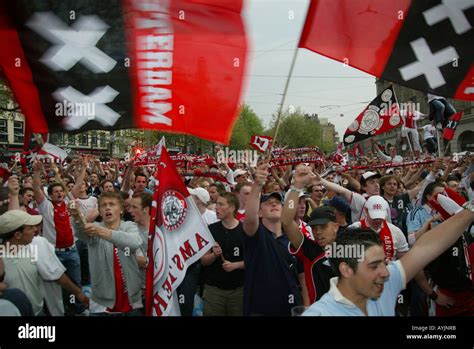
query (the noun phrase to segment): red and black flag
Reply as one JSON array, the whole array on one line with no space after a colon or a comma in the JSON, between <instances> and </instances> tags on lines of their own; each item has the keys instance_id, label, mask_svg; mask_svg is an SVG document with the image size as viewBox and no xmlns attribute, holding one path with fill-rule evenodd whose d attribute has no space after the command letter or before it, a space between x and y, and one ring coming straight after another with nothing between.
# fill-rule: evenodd
<instances>
[{"instance_id":1,"label":"red and black flag","mask_svg":"<svg viewBox=\"0 0 474 349\"><path fill-rule=\"evenodd\" d=\"M463 112L461 111L456 113L451 116L445 129L444 128L443 137L446 140L452 140L454 137L455 131L462 117Z\"/></svg>"},{"instance_id":2,"label":"red and black flag","mask_svg":"<svg viewBox=\"0 0 474 349\"><path fill-rule=\"evenodd\" d=\"M403 121L400 115L399 107L395 93L392 87L392 85L381 92L350 125L345 132L343 141L346 146L389 131L402 125Z\"/></svg>"},{"instance_id":3,"label":"red and black flag","mask_svg":"<svg viewBox=\"0 0 474 349\"><path fill-rule=\"evenodd\" d=\"M387 1L365 0L312 0L308 12L299 47L308 49L381 78L419 90L457 99L474 100L474 29L474 2L467 0L452 1L426 0L393 0Z\"/></svg>"},{"instance_id":4,"label":"red and black flag","mask_svg":"<svg viewBox=\"0 0 474 349\"><path fill-rule=\"evenodd\" d=\"M223 143L228 143L233 125L237 118L247 53L247 43L241 15L242 0L202 0L144 1L140 0L60 1L21 0L16 1L0 0L0 38L3 47L0 51L0 65L33 133L42 133L59 131L74 133L94 129L114 130L129 128L143 128L188 134Z\"/></svg>"}]
</instances>

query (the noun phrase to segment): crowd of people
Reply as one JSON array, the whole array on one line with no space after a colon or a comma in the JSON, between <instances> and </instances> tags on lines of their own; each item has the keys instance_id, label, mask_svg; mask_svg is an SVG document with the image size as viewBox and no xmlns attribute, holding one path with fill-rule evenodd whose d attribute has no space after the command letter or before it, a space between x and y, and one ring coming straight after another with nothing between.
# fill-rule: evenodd
<instances>
[{"instance_id":1,"label":"crowd of people","mask_svg":"<svg viewBox=\"0 0 474 349\"><path fill-rule=\"evenodd\" d=\"M214 165L201 162L195 169L200 175L192 176L188 169L180 169L184 181L215 241L215 245L197 262L189 266L177 292L181 314L185 316L197 315L201 306L203 316L289 316L297 306L308 307L303 315L387 315L410 316L446 315L474 315L474 287L473 279L474 247L471 227L474 217L472 202L474 198L474 156L435 158L421 165L403 166L410 159L400 156L394 146L385 154L376 148L366 156L351 160L345 170L327 158L325 163L308 163L270 168L264 158L254 167L243 163ZM155 168L149 165L135 168L133 159L121 164L118 160L105 164L90 156L76 156L59 165L33 160L31 166L13 169L4 178L0 196L0 315L45 316L142 316L144 312L148 242L153 188L157 186ZM418 154L418 160L432 159L428 153ZM206 173L220 174L205 178Z\"/></svg>"}]
</instances>

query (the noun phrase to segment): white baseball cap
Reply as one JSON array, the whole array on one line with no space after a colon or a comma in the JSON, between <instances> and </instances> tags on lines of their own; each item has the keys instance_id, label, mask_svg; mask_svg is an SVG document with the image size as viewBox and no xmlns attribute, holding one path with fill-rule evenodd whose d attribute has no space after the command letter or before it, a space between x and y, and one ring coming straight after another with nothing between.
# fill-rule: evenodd
<instances>
[{"instance_id":1,"label":"white baseball cap","mask_svg":"<svg viewBox=\"0 0 474 349\"><path fill-rule=\"evenodd\" d=\"M207 190L203 188L199 187L198 188L192 189L193 188L188 188L188 190L191 195L195 195L202 203L206 205L208 204L210 200L210 196Z\"/></svg>"},{"instance_id":2,"label":"white baseball cap","mask_svg":"<svg viewBox=\"0 0 474 349\"><path fill-rule=\"evenodd\" d=\"M242 175L248 174L248 171L240 169L238 169L234 171L234 178L235 178Z\"/></svg>"},{"instance_id":3,"label":"white baseball cap","mask_svg":"<svg viewBox=\"0 0 474 349\"><path fill-rule=\"evenodd\" d=\"M387 219L388 205L387 201L382 197L377 195L368 198L365 206L368 210L368 214L371 219Z\"/></svg>"},{"instance_id":4,"label":"white baseball cap","mask_svg":"<svg viewBox=\"0 0 474 349\"><path fill-rule=\"evenodd\" d=\"M368 171L364 173L363 173L361 177L361 182L364 182L371 178L376 177L374 178L379 178L382 176L377 172Z\"/></svg>"},{"instance_id":5,"label":"white baseball cap","mask_svg":"<svg viewBox=\"0 0 474 349\"><path fill-rule=\"evenodd\" d=\"M16 230L24 225L30 225L34 226L40 224L42 220L42 215L31 215L21 210L10 210L0 216L0 237Z\"/></svg>"}]
</instances>

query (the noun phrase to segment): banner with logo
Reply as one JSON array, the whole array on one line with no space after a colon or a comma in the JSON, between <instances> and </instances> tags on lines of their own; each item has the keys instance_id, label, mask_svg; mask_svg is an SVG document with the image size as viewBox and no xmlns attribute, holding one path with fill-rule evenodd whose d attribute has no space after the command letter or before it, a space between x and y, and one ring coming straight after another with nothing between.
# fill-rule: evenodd
<instances>
[{"instance_id":1,"label":"banner with logo","mask_svg":"<svg viewBox=\"0 0 474 349\"><path fill-rule=\"evenodd\" d=\"M174 294L184 278L188 267L199 259L215 244L207 225L202 218L195 204L167 152L163 146L159 163L158 178L159 185L155 191L151 214L148 248L148 262L146 285L146 314L150 316L166 316L179 314Z\"/></svg>"},{"instance_id":2,"label":"banner with logo","mask_svg":"<svg viewBox=\"0 0 474 349\"><path fill-rule=\"evenodd\" d=\"M394 91L392 85L382 91L363 111L350 125L345 132L343 139L344 145L347 146L371 137L390 131L395 128L402 126L403 120L400 115L400 108Z\"/></svg>"}]
</instances>

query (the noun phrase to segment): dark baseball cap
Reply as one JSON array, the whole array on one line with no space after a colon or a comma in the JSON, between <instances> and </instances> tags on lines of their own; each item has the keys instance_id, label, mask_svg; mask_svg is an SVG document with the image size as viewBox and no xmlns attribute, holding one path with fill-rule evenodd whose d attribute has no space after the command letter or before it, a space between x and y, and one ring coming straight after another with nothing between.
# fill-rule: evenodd
<instances>
[{"instance_id":1,"label":"dark baseball cap","mask_svg":"<svg viewBox=\"0 0 474 349\"><path fill-rule=\"evenodd\" d=\"M267 201L272 197L276 198L277 200L281 202L283 201L283 197L282 197L281 193L277 192L273 192L271 193L262 195L260 199L260 203L263 203Z\"/></svg>"},{"instance_id":2,"label":"dark baseball cap","mask_svg":"<svg viewBox=\"0 0 474 349\"><path fill-rule=\"evenodd\" d=\"M335 222L336 220L335 214L334 212L330 207L326 206L322 206L313 210L310 216L310 221L309 219L308 225L312 226L319 225L323 225L328 223L329 222Z\"/></svg>"},{"instance_id":3,"label":"dark baseball cap","mask_svg":"<svg viewBox=\"0 0 474 349\"><path fill-rule=\"evenodd\" d=\"M332 199L323 201L324 204L330 207L332 207L344 214L345 214L350 210L350 206L347 201L346 199L341 196L334 196Z\"/></svg>"}]
</instances>

